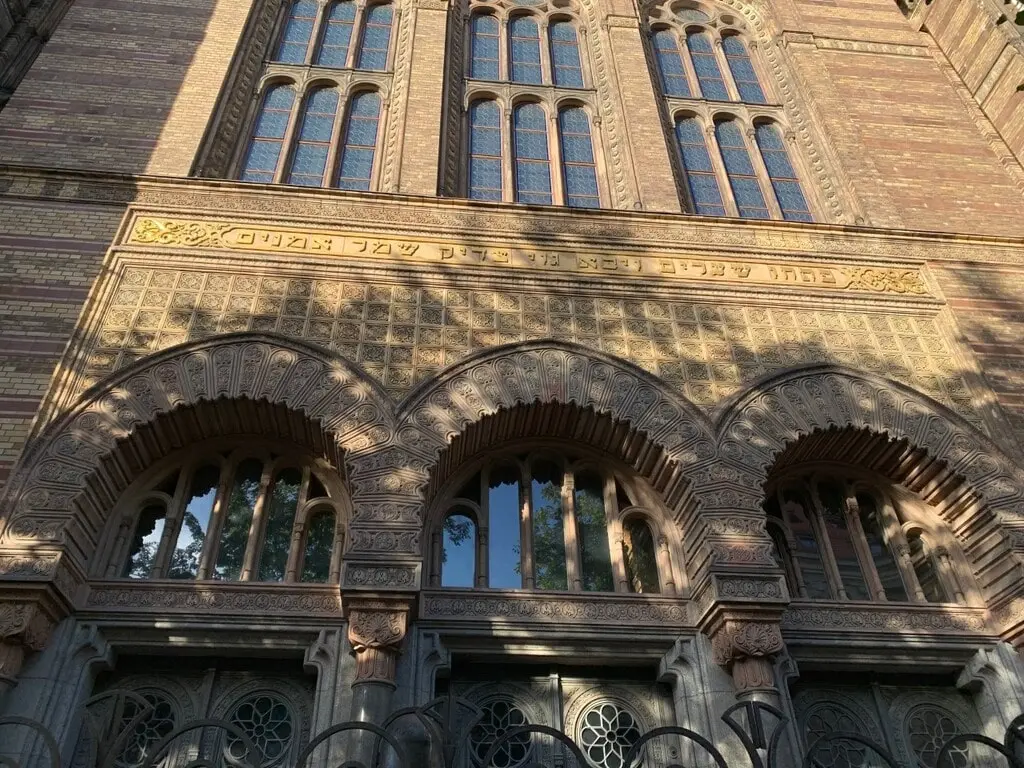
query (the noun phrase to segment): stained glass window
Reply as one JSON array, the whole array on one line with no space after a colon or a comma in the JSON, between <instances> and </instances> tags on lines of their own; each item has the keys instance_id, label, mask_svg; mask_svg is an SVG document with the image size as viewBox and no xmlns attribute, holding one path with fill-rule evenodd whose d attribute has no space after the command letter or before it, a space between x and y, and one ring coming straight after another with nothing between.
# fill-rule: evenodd
<instances>
[{"instance_id":1,"label":"stained glass window","mask_svg":"<svg viewBox=\"0 0 1024 768\"><path fill-rule=\"evenodd\" d=\"M322 88L314 91L306 98L289 173L286 183L307 186L322 186L323 182L339 99L337 91L333 89Z\"/></svg>"},{"instance_id":2,"label":"stained glass window","mask_svg":"<svg viewBox=\"0 0 1024 768\"><path fill-rule=\"evenodd\" d=\"M552 204L552 198L548 144L547 119L543 108L533 103L517 105L514 112L514 137L515 185L516 201L539 204Z\"/></svg>"},{"instance_id":3,"label":"stained glass window","mask_svg":"<svg viewBox=\"0 0 1024 768\"><path fill-rule=\"evenodd\" d=\"M813 220L794 169L789 159L781 133L776 125L766 123L761 123L755 127L755 137L770 178L773 190L782 212L783 218L787 220L809 222Z\"/></svg>"},{"instance_id":4,"label":"stained glass window","mask_svg":"<svg viewBox=\"0 0 1024 768\"><path fill-rule=\"evenodd\" d=\"M737 35L727 35L722 40L724 52L741 100L748 103L765 104L766 100L745 45Z\"/></svg>"},{"instance_id":5,"label":"stained glass window","mask_svg":"<svg viewBox=\"0 0 1024 768\"><path fill-rule=\"evenodd\" d=\"M357 64L358 69L365 70L384 71L387 67L393 16L393 7L388 4L375 4L366 9L364 26Z\"/></svg>"},{"instance_id":6,"label":"stained glass window","mask_svg":"<svg viewBox=\"0 0 1024 768\"><path fill-rule=\"evenodd\" d=\"M694 69L698 79L702 95L705 99L726 101L730 98L714 50L710 35L706 32L692 31L687 34L687 43Z\"/></svg>"},{"instance_id":7,"label":"stained glass window","mask_svg":"<svg viewBox=\"0 0 1024 768\"><path fill-rule=\"evenodd\" d=\"M726 212L710 155L707 149L703 130L698 120L691 117L676 120L676 134L691 197L697 214L713 216L725 216Z\"/></svg>"},{"instance_id":8,"label":"stained glass window","mask_svg":"<svg viewBox=\"0 0 1024 768\"><path fill-rule=\"evenodd\" d=\"M542 75L540 41L538 25L535 19L529 16L517 16L510 21L509 26L511 57L511 81L522 83L537 84L542 84Z\"/></svg>"},{"instance_id":9,"label":"stained glass window","mask_svg":"<svg viewBox=\"0 0 1024 768\"><path fill-rule=\"evenodd\" d=\"M664 94L669 97L688 98L692 95L685 71L684 65L675 34L668 30L660 30L654 33L653 40L654 49L661 77Z\"/></svg>"},{"instance_id":10,"label":"stained glass window","mask_svg":"<svg viewBox=\"0 0 1024 768\"><path fill-rule=\"evenodd\" d=\"M342 189L357 190L368 190L370 185L380 112L380 96L375 92L364 92L355 96L350 103L345 129L344 142L340 150L339 171L335 186Z\"/></svg>"},{"instance_id":11,"label":"stained glass window","mask_svg":"<svg viewBox=\"0 0 1024 768\"><path fill-rule=\"evenodd\" d=\"M702 23L710 21L708 14L696 8L680 8L675 13L676 17L683 22L695 22Z\"/></svg>"},{"instance_id":12,"label":"stained glass window","mask_svg":"<svg viewBox=\"0 0 1024 768\"><path fill-rule=\"evenodd\" d=\"M487 100L474 102L470 108L470 136L468 182L468 194L471 199L502 200L502 175L500 109L495 101Z\"/></svg>"},{"instance_id":13,"label":"stained glass window","mask_svg":"<svg viewBox=\"0 0 1024 768\"><path fill-rule=\"evenodd\" d=\"M552 68L554 83L558 87L580 88L584 86L581 61L576 29L572 23L565 21L558 21L551 24L550 33Z\"/></svg>"},{"instance_id":14,"label":"stained glass window","mask_svg":"<svg viewBox=\"0 0 1024 768\"><path fill-rule=\"evenodd\" d=\"M331 5L327 13L323 32L315 64L319 66L341 68L346 67L356 13L356 4L351 0L342 0Z\"/></svg>"},{"instance_id":15,"label":"stained glass window","mask_svg":"<svg viewBox=\"0 0 1024 768\"><path fill-rule=\"evenodd\" d=\"M769 214L760 185L751 162L741 130L737 122L730 120L717 123L715 127L715 134L740 216L746 218L768 219Z\"/></svg>"},{"instance_id":16,"label":"stained glass window","mask_svg":"<svg viewBox=\"0 0 1024 768\"><path fill-rule=\"evenodd\" d=\"M281 158L283 143L295 97L294 91L287 85L280 85L269 88L266 93L254 128L253 135L243 165L241 180L268 183L273 182L276 171Z\"/></svg>"},{"instance_id":17,"label":"stained glass window","mask_svg":"<svg viewBox=\"0 0 1024 768\"><path fill-rule=\"evenodd\" d=\"M573 207L598 208L600 204L595 162L588 116L582 108L575 107L562 110L559 114L560 141L565 189L566 205Z\"/></svg>"},{"instance_id":18,"label":"stained glass window","mask_svg":"<svg viewBox=\"0 0 1024 768\"><path fill-rule=\"evenodd\" d=\"M275 61L298 64L305 63L307 52L318 10L318 5L315 1L307 0L298 0L292 4L274 59Z\"/></svg>"},{"instance_id":19,"label":"stained glass window","mask_svg":"<svg viewBox=\"0 0 1024 768\"><path fill-rule=\"evenodd\" d=\"M469 76L474 79L487 80L496 80L500 79L499 70L499 52L500 42L498 21L495 16L487 14L475 14L471 21L470 68Z\"/></svg>"}]
</instances>

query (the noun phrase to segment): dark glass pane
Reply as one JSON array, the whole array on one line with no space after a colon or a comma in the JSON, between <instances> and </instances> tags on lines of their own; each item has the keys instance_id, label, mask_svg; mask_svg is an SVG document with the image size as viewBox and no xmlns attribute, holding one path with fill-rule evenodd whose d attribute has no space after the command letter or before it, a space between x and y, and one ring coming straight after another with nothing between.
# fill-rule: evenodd
<instances>
[{"instance_id":1,"label":"dark glass pane","mask_svg":"<svg viewBox=\"0 0 1024 768\"><path fill-rule=\"evenodd\" d=\"M880 513L873 498L866 494L857 494L857 500L861 525L877 572L885 592L886 598L891 601L906 601L908 598L902 578L895 559L885 541Z\"/></svg>"},{"instance_id":2,"label":"dark glass pane","mask_svg":"<svg viewBox=\"0 0 1024 768\"><path fill-rule=\"evenodd\" d=\"M544 204L552 203L551 193L550 166L548 159L548 141L545 111L537 104L523 104L515 108L514 117L515 188L517 201Z\"/></svg>"},{"instance_id":3,"label":"dark glass pane","mask_svg":"<svg viewBox=\"0 0 1024 768\"><path fill-rule=\"evenodd\" d=\"M470 106L470 129L469 198L474 199L500 200L502 196L502 185L500 111L495 101L477 101Z\"/></svg>"},{"instance_id":4,"label":"dark glass pane","mask_svg":"<svg viewBox=\"0 0 1024 768\"><path fill-rule=\"evenodd\" d=\"M310 186L322 186L338 104L338 92L332 89L318 89L307 97L303 111L295 149L288 178L286 183Z\"/></svg>"},{"instance_id":5,"label":"dark glass pane","mask_svg":"<svg viewBox=\"0 0 1024 768\"><path fill-rule=\"evenodd\" d=\"M671 31L662 30L655 33L653 39L654 49L660 72L664 94L669 97L688 98L692 96L675 35Z\"/></svg>"},{"instance_id":6,"label":"dark glass pane","mask_svg":"<svg viewBox=\"0 0 1024 768\"><path fill-rule=\"evenodd\" d=\"M162 504L154 504L144 508L139 515L131 544L129 556L121 576L131 578L146 578L150 576L161 540L165 524L165 510Z\"/></svg>"},{"instance_id":7,"label":"dark glass pane","mask_svg":"<svg viewBox=\"0 0 1024 768\"><path fill-rule=\"evenodd\" d=\"M330 7L316 60L317 66L341 68L346 66L356 13L356 4L350 0L335 3Z\"/></svg>"},{"instance_id":8,"label":"dark glass pane","mask_svg":"<svg viewBox=\"0 0 1024 768\"><path fill-rule=\"evenodd\" d=\"M445 520L443 527L442 572L441 581L443 587L475 587L476 533L476 525L471 518L463 514L450 514Z\"/></svg>"},{"instance_id":9,"label":"dark glass pane","mask_svg":"<svg viewBox=\"0 0 1024 768\"><path fill-rule=\"evenodd\" d=\"M769 219L769 213L739 126L735 121L729 120L717 123L715 127L716 137L740 216L746 218Z\"/></svg>"},{"instance_id":10,"label":"dark glass pane","mask_svg":"<svg viewBox=\"0 0 1024 768\"><path fill-rule=\"evenodd\" d=\"M704 98L714 100L728 100L729 96L714 51L710 36L704 32L689 32L687 36L687 42L696 75Z\"/></svg>"},{"instance_id":11,"label":"dark glass pane","mask_svg":"<svg viewBox=\"0 0 1024 768\"><path fill-rule=\"evenodd\" d=\"M470 63L470 77L483 80L499 80L499 27L497 19L493 15L483 14L475 14L471 22Z\"/></svg>"},{"instance_id":12,"label":"dark glass pane","mask_svg":"<svg viewBox=\"0 0 1024 768\"><path fill-rule=\"evenodd\" d=\"M302 478L301 472L296 469L286 469L278 474L273 483L267 499L267 507L264 513L266 523L263 550L260 560L258 581L284 581L291 541L291 537Z\"/></svg>"},{"instance_id":13,"label":"dark glass pane","mask_svg":"<svg viewBox=\"0 0 1024 768\"><path fill-rule=\"evenodd\" d=\"M843 585L848 598L852 600L869 600L870 594L859 561L852 537L847 526L845 490L836 483L829 480L818 483L818 492L822 507L822 516Z\"/></svg>"},{"instance_id":14,"label":"dark glass pane","mask_svg":"<svg viewBox=\"0 0 1024 768\"><path fill-rule=\"evenodd\" d=\"M209 530L210 521L215 501L220 474L220 468L212 464L198 468L192 478L188 497L168 572L169 578L194 578L198 575L199 562L205 538Z\"/></svg>"},{"instance_id":15,"label":"dark glass pane","mask_svg":"<svg viewBox=\"0 0 1024 768\"><path fill-rule=\"evenodd\" d=\"M915 573L925 597L928 602L936 603L951 602L940 580L935 564L919 533L908 536L909 550Z\"/></svg>"},{"instance_id":16,"label":"dark glass pane","mask_svg":"<svg viewBox=\"0 0 1024 768\"><path fill-rule=\"evenodd\" d=\"M318 9L317 3L309 0L300 0L292 4L274 60L282 62L300 64L304 62Z\"/></svg>"},{"instance_id":17,"label":"dark glass pane","mask_svg":"<svg viewBox=\"0 0 1024 768\"><path fill-rule=\"evenodd\" d=\"M514 82L537 84L542 83L542 76L539 29L535 20L530 17L520 16L512 19L509 24L512 78Z\"/></svg>"},{"instance_id":18,"label":"dark glass pane","mask_svg":"<svg viewBox=\"0 0 1024 768\"><path fill-rule=\"evenodd\" d=\"M579 541L583 589L587 591L614 591L614 584L610 556L604 495L604 482L601 476L591 472L578 474L575 479L574 504L575 519Z\"/></svg>"},{"instance_id":19,"label":"dark glass pane","mask_svg":"<svg viewBox=\"0 0 1024 768\"><path fill-rule=\"evenodd\" d=\"M577 88L582 88L584 84L576 30L571 23L562 21L552 23L550 30L550 36L553 76L555 85L562 87Z\"/></svg>"},{"instance_id":20,"label":"dark glass pane","mask_svg":"<svg viewBox=\"0 0 1024 768\"><path fill-rule=\"evenodd\" d=\"M595 208L600 207L600 202L588 116L582 108L567 108L559 112L559 123L566 202L571 207L582 207Z\"/></svg>"},{"instance_id":21,"label":"dark glass pane","mask_svg":"<svg viewBox=\"0 0 1024 768\"><path fill-rule=\"evenodd\" d=\"M268 183L272 182L281 156L284 137L294 101L294 93L290 86L281 85L270 88L266 93L263 103L243 165L241 180Z\"/></svg>"},{"instance_id":22,"label":"dark glass pane","mask_svg":"<svg viewBox=\"0 0 1024 768\"><path fill-rule=\"evenodd\" d=\"M324 486L315 474L310 474L309 485L307 495L308 499L324 498L329 497L329 495Z\"/></svg>"},{"instance_id":23,"label":"dark glass pane","mask_svg":"<svg viewBox=\"0 0 1024 768\"><path fill-rule=\"evenodd\" d=\"M329 509L323 509L314 513L307 525L301 582L325 582L329 579L330 566L335 535L335 516L333 511Z\"/></svg>"},{"instance_id":24,"label":"dark glass pane","mask_svg":"<svg viewBox=\"0 0 1024 768\"><path fill-rule=\"evenodd\" d=\"M240 463L235 474L234 485L226 508L213 577L220 579L235 580L240 577L255 505L259 495L263 466L261 460L249 459Z\"/></svg>"},{"instance_id":25,"label":"dark glass pane","mask_svg":"<svg viewBox=\"0 0 1024 768\"><path fill-rule=\"evenodd\" d=\"M393 13L392 6L385 4L380 4L369 7L366 13L362 42L360 47L357 65L357 69L381 71L386 70L391 33Z\"/></svg>"},{"instance_id":26,"label":"dark glass pane","mask_svg":"<svg viewBox=\"0 0 1024 768\"><path fill-rule=\"evenodd\" d=\"M702 215L724 216L726 212L711 159L706 146L703 129L696 118L682 118L676 121L676 134L686 175L688 187L695 207L695 212Z\"/></svg>"},{"instance_id":27,"label":"dark glass pane","mask_svg":"<svg viewBox=\"0 0 1024 768\"><path fill-rule=\"evenodd\" d=\"M723 49L741 100L748 103L765 104L766 100L761 88L745 45L741 39L735 35L730 35L723 38Z\"/></svg>"},{"instance_id":28,"label":"dark glass pane","mask_svg":"<svg viewBox=\"0 0 1024 768\"><path fill-rule=\"evenodd\" d=\"M783 499L785 503L785 516L796 545L794 555L800 570L809 599L833 599L832 594L816 535L810 518L811 510L810 499L804 488L787 488L783 493Z\"/></svg>"},{"instance_id":29,"label":"dark glass pane","mask_svg":"<svg viewBox=\"0 0 1024 768\"><path fill-rule=\"evenodd\" d=\"M811 221L812 217L795 171L790 161L780 132L777 126L771 124L763 123L755 126L755 137L767 170L784 219L798 221Z\"/></svg>"},{"instance_id":30,"label":"dark glass pane","mask_svg":"<svg viewBox=\"0 0 1024 768\"><path fill-rule=\"evenodd\" d=\"M707 14L700 10L695 8L680 8L675 13L676 17L683 22L705 22L710 21L710 17Z\"/></svg>"},{"instance_id":31,"label":"dark glass pane","mask_svg":"<svg viewBox=\"0 0 1024 768\"><path fill-rule=\"evenodd\" d=\"M623 526L623 555L628 583L632 592L648 594L660 592L655 543L650 527L644 520L633 516Z\"/></svg>"},{"instance_id":32,"label":"dark glass pane","mask_svg":"<svg viewBox=\"0 0 1024 768\"><path fill-rule=\"evenodd\" d=\"M520 503L520 469L512 464L492 469L489 478L488 499L489 527L488 550L489 586L496 588L522 588L521 568Z\"/></svg>"},{"instance_id":33,"label":"dark glass pane","mask_svg":"<svg viewBox=\"0 0 1024 768\"><path fill-rule=\"evenodd\" d=\"M567 578L562 498L563 473L560 467L548 461L539 461L534 463L531 484L534 569L535 586L540 589L564 590L568 588Z\"/></svg>"},{"instance_id":34,"label":"dark glass pane","mask_svg":"<svg viewBox=\"0 0 1024 768\"><path fill-rule=\"evenodd\" d=\"M368 190L370 185L379 119L380 105L380 96L374 92L365 92L357 95L351 100L345 130L345 138L340 155L338 179L335 185L339 188L357 190Z\"/></svg>"}]
</instances>

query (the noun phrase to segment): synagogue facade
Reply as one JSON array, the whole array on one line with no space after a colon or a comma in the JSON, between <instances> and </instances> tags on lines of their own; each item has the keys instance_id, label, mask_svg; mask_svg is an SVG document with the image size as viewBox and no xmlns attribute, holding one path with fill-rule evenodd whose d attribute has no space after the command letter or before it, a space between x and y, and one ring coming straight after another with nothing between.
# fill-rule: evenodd
<instances>
[{"instance_id":1,"label":"synagogue facade","mask_svg":"<svg viewBox=\"0 0 1024 768\"><path fill-rule=\"evenodd\" d=\"M0 755L26 766L184 767L194 761L285 768L345 765L610 768L749 763L772 748L780 765L882 765L872 746L833 734L860 734L897 765L938 768L943 745L959 733L1002 740L1024 709L1024 39L1009 4L986 0L498 0L80 0L69 6L0 0L0 485ZM942 765L1003 767L998 751L965 741L947 749ZM701 735L712 748L681 734L641 738L669 725Z\"/></svg>"}]
</instances>

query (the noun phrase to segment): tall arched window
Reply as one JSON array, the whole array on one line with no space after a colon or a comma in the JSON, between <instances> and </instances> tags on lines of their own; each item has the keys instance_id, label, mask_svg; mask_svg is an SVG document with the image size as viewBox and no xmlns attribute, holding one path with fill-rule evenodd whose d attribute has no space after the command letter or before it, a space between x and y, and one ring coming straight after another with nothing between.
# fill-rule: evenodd
<instances>
[{"instance_id":1,"label":"tall arched window","mask_svg":"<svg viewBox=\"0 0 1024 768\"><path fill-rule=\"evenodd\" d=\"M305 63L313 30L316 23L319 5L313 0L298 0L292 4L274 57L275 61L298 64Z\"/></svg>"},{"instance_id":2,"label":"tall arched window","mask_svg":"<svg viewBox=\"0 0 1024 768\"><path fill-rule=\"evenodd\" d=\"M324 23L324 27L316 60L316 66L338 68L348 67L349 54L356 15L356 3L352 0L340 0L330 5Z\"/></svg>"},{"instance_id":3,"label":"tall arched window","mask_svg":"<svg viewBox=\"0 0 1024 768\"><path fill-rule=\"evenodd\" d=\"M319 88L307 96L301 118L287 183L308 186L322 186L324 179L339 100L336 89Z\"/></svg>"},{"instance_id":4,"label":"tall arched window","mask_svg":"<svg viewBox=\"0 0 1024 768\"><path fill-rule=\"evenodd\" d=\"M926 545L917 526L905 535L904 502L898 503L879 486L860 479L824 472L792 475L774 481L765 504L775 549L794 597L816 600L864 600L930 602L963 602L963 591L951 569L934 557L925 556Z\"/></svg>"},{"instance_id":5,"label":"tall arched window","mask_svg":"<svg viewBox=\"0 0 1024 768\"><path fill-rule=\"evenodd\" d=\"M633 506L621 481L613 473L571 455L542 454L497 456L471 476L452 497L438 501L438 522L432 537L430 586L479 588L656 593L674 591L673 567L667 545L659 544L654 519L661 514Z\"/></svg>"},{"instance_id":6,"label":"tall arched window","mask_svg":"<svg viewBox=\"0 0 1024 768\"><path fill-rule=\"evenodd\" d=\"M344 490L328 466L310 461L295 462L293 450L287 456L249 445L227 446L220 444L181 459L155 483L141 482L127 492L118 507L125 516L121 528L132 535L120 534L113 544L106 575L133 578L211 579L254 581L336 581L339 577L342 533L340 511L345 507Z\"/></svg>"},{"instance_id":7,"label":"tall arched window","mask_svg":"<svg viewBox=\"0 0 1024 768\"><path fill-rule=\"evenodd\" d=\"M496 102L492 100L479 100L471 105L469 113L470 130L469 149L468 190L470 199L501 200L503 187L502 176L502 144L500 111Z\"/></svg>"},{"instance_id":8,"label":"tall arched window","mask_svg":"<svg viewBox=\"0 0 1024 768\"><path fill-rule=\"evenodd\" d=\"M366 11L364 27L357 64L357 69L383 71L387 68L393 17L393 9L391 5L382 3L370 6Z\"/></svg>"},{"instance_id":9,"label":"tall arched window","mask_svg":"<svg viewBox=\"0 0 1024 768\"><path fill-rule=\"evenodd\" d=\"M531 3L530 9L515 8L509 16L504 7L481 0L469 18L465 78L468 101L461 164L466 196L472 199L500 200L546 205L566 205L574 207L601 207L603 179L598 171L601 155L600 138L592 92L587 90L588 69L584 38L571 0Z\"/></svg>"},{"instance_id":10,"label":"tall arched window","mask_svg":"<svg viewBox=\"0 0 1024 768\"><path fill-rule=\"evenodd\" d=\"M248 181L269 183L274 181L280 163L284 141L295 99L295 93L291 85L276 85L266 91L244 162L241 177L242 181Z\"/></svg>"},{"instance_id":11,"label":"tall arched window","mask_svg":"<svg viewBox=\"0 0 1024 768\"><path fill-rule=\"evenodd\" d=\"M343 143L339 153L339 169L335 186L342 189L359 190L370 190L380 114L380 96L375 92L364 92L355 96L351 101L344 133Z\"/></svg>"},{"instance_id":12,"label":"tall arched window","mask_svg":"<svg viewBox=\"0 0 1024 768\"><path fill-rule=\"evenodd\" d=\"M763 80L739 22L732 11L718 13L708 4L693 0L683 7L667 2L649 12L650 53L657 67L659 84L675 134L674 148L686 192L680 190L687 208L702 215L805 221L814 220L792 158L786 153L778 126L786 116ZM742 102L747 108L730 110L733 114L724 114L722 102ZM702 134L709 128L715 138L709 147Z\"/></svg>"}]
</instances>

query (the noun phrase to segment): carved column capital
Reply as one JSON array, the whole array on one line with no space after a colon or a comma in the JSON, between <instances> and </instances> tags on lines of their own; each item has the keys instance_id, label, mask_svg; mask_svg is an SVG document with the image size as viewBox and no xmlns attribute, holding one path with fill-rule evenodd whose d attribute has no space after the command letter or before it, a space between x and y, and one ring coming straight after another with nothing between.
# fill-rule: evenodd
<instances>
[{"instance_id":1,"label":"carved column capital","mask_svg":"<svg viewBox=\"0 0 1024 768\"><path fill-rule=\"evenodd\" d=\"M714 661L730 672L738 696L743 697L760 693L777 694L773 670L773 658L783 652L785 647L778 620L767 617L742 617L738 618L724 618L714 624L707 632L711 639Z\"/></svg>"},{"instance_id":2,"label":"carved column capital","mask_svg":"<svg viewBox=\"0 0 1024 768\"><path fill-rule=\"evenodd\" d=\"M28 652L41 650L46 644L55 625L54 617L35 602L2 602L0 606L0 691L14 686L21 669L25 656Z\"/></svg>"},{"instance_id":3,"label":"carved column capital","mask_svg":"<svg viewBox=\"0 0 1024 768\"><path fill-rule=\"evenodd\" d=\"M355 683L382 683L394 685L396 663L406 632L410 607L407 602L394 600L364 600L350 604L347 611L348 625L348 638L357 662Z\"/></svg>"}]
</instances>

